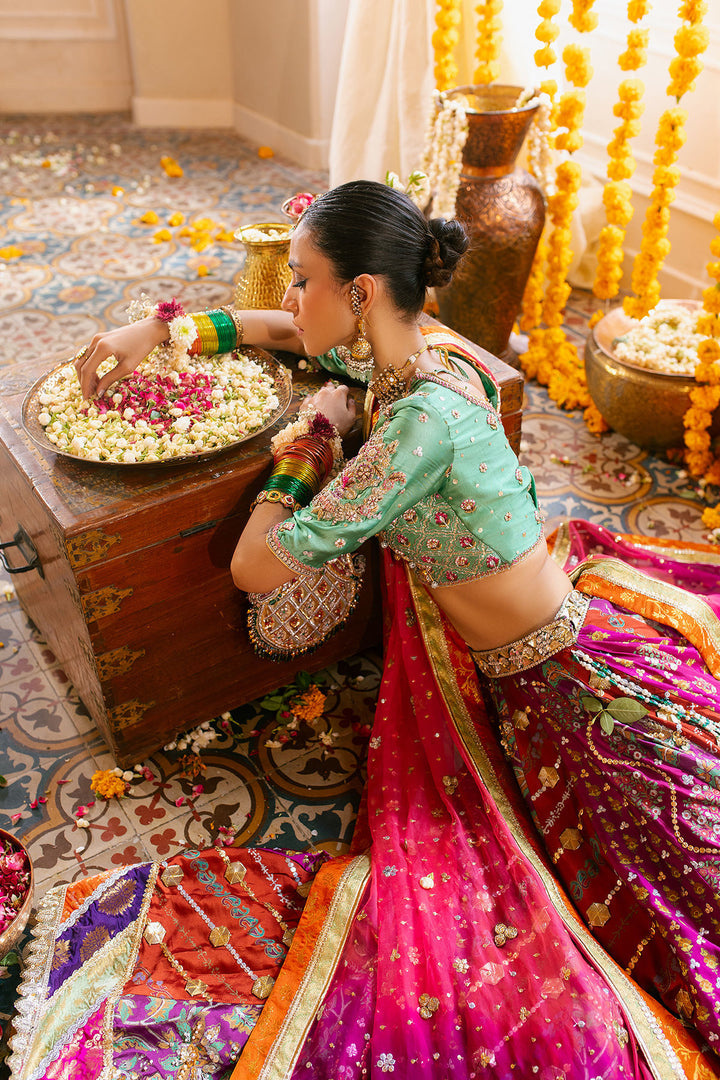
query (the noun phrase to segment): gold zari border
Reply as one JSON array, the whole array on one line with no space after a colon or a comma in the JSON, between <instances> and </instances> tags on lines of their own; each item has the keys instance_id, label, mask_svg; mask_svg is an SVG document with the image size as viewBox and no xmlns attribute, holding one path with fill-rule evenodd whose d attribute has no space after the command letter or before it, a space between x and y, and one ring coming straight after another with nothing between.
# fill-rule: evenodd
<instances>
[{"instance_id":1,"label":"gold zari border","mask_svg":"<svg viewBox=\"0 0 720 1080\"><path fill-rule=\"evenodd\" d=\"M258 1075L256 1080L287 1080L292 1074L307 1036L327 992L341 958L342 951L370 876L370 858L366 855L360 855L353 860L343 873L333 896L327 915L298 989Z\"/></svg>"},{"instance_id":2,"label":"gold zari border","mask_svg":"<svg viewBox=\"0 0 720 1080\"><path fill-rule=\"evenodd\" d=\"M590 557L573 569L569 576L580 592L593 593L592 584L593 578L621 589L627 589L637 597L657 604L652 610L641 610L640 613L679 630L699 651L712 674L720 678L720 620L708 603L699 596L677 586L655 579L640 569L630 566L618 558L604 556L596 558ZM675 610L687 616L687 620L673 617ZM617 597L617 602L623 607L622 597ZM585 575L586 588L582 588ZM630 610L637 610L635 604Z\"/></svg>"},{"instance_id":3,"label":"gold zari border","mask_svg":"<svg viewBox=\"0 0 720 1080\"><path fill-rule=\"evenodd\" d=\"M540 877L552 905L571 935L591 958L594 964L619 999L649 1066L656 1080L684 1080L685 1074L677 1057L662 1033L658 1033L657 1024L635 985L613 961L571 910L558 884L532 845L507 798L479 739L458 684L438 609L430 594L417 583L410 571L406 570L415 608L436 682L466 753L467 758L498 807L520 851Z\"/></svg>"}]
</instances>

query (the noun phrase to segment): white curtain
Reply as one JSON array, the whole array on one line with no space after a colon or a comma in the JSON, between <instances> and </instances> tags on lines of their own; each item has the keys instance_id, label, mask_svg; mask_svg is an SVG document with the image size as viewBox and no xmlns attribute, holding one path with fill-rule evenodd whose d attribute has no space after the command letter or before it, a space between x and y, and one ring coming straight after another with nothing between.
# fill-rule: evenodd
<instances>
[{"instance_id":1,"label":"white curtain","mask_svg":"<svg viewBox=\"0 0 720 1080\"><path fill-rule=\"evenodd\" d=\"M434 82L431 38L434 27L435 0L350 0L343 45L330 145L330 185L334 186L353 179L385 180L386 171L395 171L404 183L410 172L420 165Z\"/></svg>"},{"instance_id":2,"label":"white curtain","mask_svg":"<svg viewBox=\"0 0 720 1080\"><path fill-rule=\"evenodd\" d=\"M384 181L387 171L396 172L404 184L410 172L420 166L434 85L432 35L435 28L436 0L350 0L343 42L330 145L329 164L330 187L356 178ZM572 284L589 287L594 279L596 238L604 221L600 183L586 177L572 224L573 261L568 278ZM531 55L538 42L534 39L534 19L519 16L516 0L505 1L500 81L522 85L538 76ZM463 32L461 46L457 51L459 85L471 83L474 64L474 0L463 0Z\"/></svg>"}]
</instances>

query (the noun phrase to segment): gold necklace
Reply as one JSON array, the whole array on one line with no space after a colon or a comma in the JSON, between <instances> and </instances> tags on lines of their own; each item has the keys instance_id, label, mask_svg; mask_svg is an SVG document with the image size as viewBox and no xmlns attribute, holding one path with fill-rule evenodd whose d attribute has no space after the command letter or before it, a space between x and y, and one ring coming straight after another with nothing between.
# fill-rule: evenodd
<instances>
[{"instance_id":1,"label":"gold necklace","mask_svg":"<svg viewBox=\"0 0 720 1080\"><path fill-rule=\"evenodd\" d=\"M376 377L369 383L368 390L373 394L381 408L403 396L407 390L408 378L411 373L409 369L413 367L420 355L426 350L428 346L424 345L414 353L398 368L392 365L382 369Z\"/></svg>"}]
</instances>

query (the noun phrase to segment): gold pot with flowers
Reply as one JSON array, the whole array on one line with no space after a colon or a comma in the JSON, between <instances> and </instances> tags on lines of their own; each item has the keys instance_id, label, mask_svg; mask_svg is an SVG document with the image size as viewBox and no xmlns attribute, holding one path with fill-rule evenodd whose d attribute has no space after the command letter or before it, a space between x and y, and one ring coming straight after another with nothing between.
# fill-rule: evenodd
<instances>
[{"instance_id":1,"label":"gold pot with flowers","mask_svg":"<svg viewBox=\"0 0 720 1080\"><path fill-rule=\"evenodd\" d=\"M640 319L628 317L621 306L610 310L596 325L587 339L585 351L585 369L590 397L610 427L644 450L655 451L683 447L686 416L691 405L690 393L698 387L693 374L698 362L697 347L705 335L697 332L696 321L702 310L701 302L689 300L662 300L648 315ZM710 433L714 437L720 435L720 415L715 415Z\"/></svg>"}]
</instances>

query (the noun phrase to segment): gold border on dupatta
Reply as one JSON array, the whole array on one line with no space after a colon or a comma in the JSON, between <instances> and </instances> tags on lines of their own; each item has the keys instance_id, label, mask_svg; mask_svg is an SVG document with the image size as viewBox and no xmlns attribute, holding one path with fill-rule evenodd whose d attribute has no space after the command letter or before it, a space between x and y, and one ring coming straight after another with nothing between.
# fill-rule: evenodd
<instances>
[{"instance_id":1,"label":"gold border on dupatta","mask_svg":"<svg viewBox=\"0 0 720 1080\"><path fill-rule=\"evenodd\" d=\"M585 573L659 603L683 613L697 626L706 639L716 657L720 656L720 620L708 603L702 597L670 583L658 580L614 557L590 557L573 569L569 576L574 585L582 591L581 577ZM709 663L707 652L701 642L689 637L702 654L711 671L715 674L716 663ZM679 622L673 624L687 637L687 630ZM655 617L660 621L665 621L659 612Z\"/></svg>"},{"instance_id":2,"label":"gold border on dupatta","mask_svg":"<svg viewBox=\"0 0 720 1080\"><path fill-rule=\"evenodd\" d=\"M406 568L411 593L435 679L469 760L496 803L520 850L538 874L546 890L551 903L571 935L591 957L598 970L612 988L621 1003L656 1080L685 1080L685 1073L676 1055L661 1032L655 1019L636 988L579 920L571 914L558 884L530 843L507 798L479 739L456 679L453 665L435 601Z\"/></svg>"},{"instance_id":3,"label":"gold border on dupatta","mask_svg":"<svg viewBox=\"0 0 720 1080\"><path fill-rule=\"evenodd\" d=\"M341 958L341 954L370 876L371 863L368 855L358 855L341 875L326 917L299 987L279 1029L256 1080L287 1080L292 1074L309 1031L326 994Z\"/></svg>"},{"instance_id":4,"label":"gold border on dupatta","mask_svg":"<svg viewBox=\"0 0 720 1080\"><path fill-rule=\"evenodd\" d=\"M62 885L48 891L41 901L36 912L36 922L32 932L33 936L29 948L29 958L25 964L18 990L16 1009L15 1033L9 1040L10 1055L8 1063L12 1077L22 1077L31 1047L31 1037L36 1034L38 1018L45 1000L46 986L56 933L61 921L67 885Z\"/></svg>"}]
</instances>

